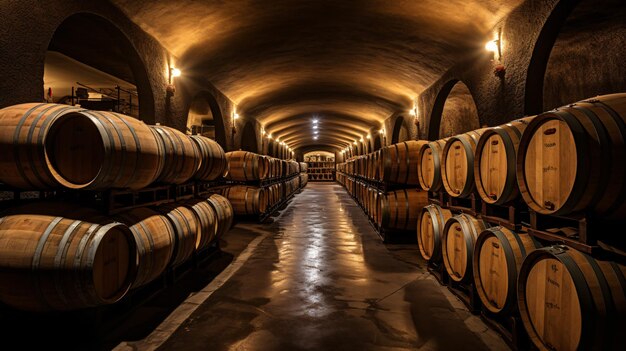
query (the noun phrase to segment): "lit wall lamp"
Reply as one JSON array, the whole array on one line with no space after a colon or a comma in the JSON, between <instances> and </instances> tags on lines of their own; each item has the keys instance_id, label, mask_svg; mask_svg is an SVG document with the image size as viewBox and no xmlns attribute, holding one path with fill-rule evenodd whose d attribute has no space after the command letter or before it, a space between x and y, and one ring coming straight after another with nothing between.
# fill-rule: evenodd
<instances>
[{"instance_id":1,"label":"lit wall lamp","mask_svg":"<svg viewBox=\"0 0 626 351\"><path fill-rule=\"evenodd\" d=\"M502 45L501 32L498 32L496 39L490 41L486 43L485 48L487 51L492 52L493 56L492 60L495 64L494 71L493 70L494 75L503 80L506 71L505 66L501 63L502 57Z\"/></svg>"},{"instance_id":2,"label":"lit wall lamp","mask_svg":"<svg viewBox=\"0 0 626 351\"><path fill-rule=\"evenodd\" d=\"M182 73L180 69L173 67L171 67L169 71L168 84L166 87L166 94L169 96L173 96L175 92L175 86L173 83L173 78L176 77L180 77Z\"/></svg>"}]
</instances>

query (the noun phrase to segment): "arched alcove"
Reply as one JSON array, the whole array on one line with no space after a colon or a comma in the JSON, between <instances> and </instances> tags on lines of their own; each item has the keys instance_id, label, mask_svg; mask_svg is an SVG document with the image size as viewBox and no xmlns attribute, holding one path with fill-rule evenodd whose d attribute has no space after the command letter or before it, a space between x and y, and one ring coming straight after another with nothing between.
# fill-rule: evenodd
<instances>
[{"instance_id":1,"label":"arched alcove","mask_svg":"<svg viewBox=\"0 0 626 351\"><path fill-rule=\"evenodd\" d=\"M393 144L405 141L410 139L409 132L409 131L405 124L404 125L404 120L403 116L398 116L395 121L393 130L392 135L392 144Z\"/></svg>"},{"instance_id":2,"label":"arched alcove","mask_svg":"<svg viewBox=\"0 0 626 351\"><path fill-rule=\"evenodd\" d=\"M257 137L253 121L248 121L245 125L242 131L241 142L241 149L245 151L249 151L251 152L258 153L258 148Z\"/></svg>"},{"instance_id":3,"label":"arched alcove","mask_svg":"<svg viewBox=\"0 0 626 351\"><path fill-rule=\"evenodd\" d=\"M626 7L623 0L581 0L578 4L570 13L560 28L557 36L547 61L543 83L542 111L549 110L594 96L620 92L626 92L626 50L624 43L626 36Z\"/></svg>"},{"instance_id":4,"label":"arched alcove","mask_svg":"<svg viewBox=\"0 0 626 351\"><path fill-rule=\"evenodd\" d=\"M49 102L73 104L79 103L86 108L97 110L111 110L137 117L148 123L154 123L155 115L155 106L153 94L145 64L126 35L115 25L103 17L89 13L78 13L68 17L57 28L49 43L44 68L44 95ZM76 33L89 33L87 40L76 41Z\"/></svg>"},{"instance_id":5,"label":"arched alcove","mask_svg":"<svg viewBox=\"0 0 626 351\"><path fill-rule=\"evenodd\" d=\"M214 96L207 91L202 91L195 95L190 104L187 116L187 130L194 134L198 133L217 141L223 148L226 148L226 136L222 113L220 108Z\"/></svg>"},{"instance_id":6,"label":"arched alcove","mask_svg":"<svg viewBox=\"0 0 626 351\"><path fill-rule=\"evenodd\" d=\"M377 151L377 150L381 149L383 143L382 140L382 136L383 135L379 134L374 138L374 146L373 151Z\"/></svg>"},{"instance_id":7,"label":"arched alcove","mask_svg":"<svg viewBox=\"0 0 626 351\"><path fill-rule=\"evenodd\" d=\"M475 103L469 88L462 82L458 80L451 80L444 85L438 94L434 104L429 123L428 139L431 140L439 139L466 132L480 127L480 121Z\"/></svg>"}]
</instances>

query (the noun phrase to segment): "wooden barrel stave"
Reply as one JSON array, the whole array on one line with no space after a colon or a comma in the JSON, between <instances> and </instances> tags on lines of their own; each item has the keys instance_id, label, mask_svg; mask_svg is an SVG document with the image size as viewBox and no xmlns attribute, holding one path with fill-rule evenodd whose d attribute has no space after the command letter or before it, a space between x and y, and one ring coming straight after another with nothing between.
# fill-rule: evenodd
<instances>
[{"instance_id":1,"label":"wooden barrel stave","mask_svg":"<svg viewBox=\"0 0 626 351\"><path fill-rule=\"evenodd\" d=\"M452 216L451 211L434 204L431 204L423 208L419 217L418 216L417 233L418 245L422 257L428 261L431 261L436 263L441 261L441 243L443 235L443 230L446 223Z\"/></svg>"},{"instance_id":2,"label":"wooden barrel stave","mask_svg":"<svg viewBox=\"0 0 626 351\"><path fill-rule=\"evenodd\" d=\"M187 135L173 128L157 125L149 127L155 131L157 136L161 141L164 147L164 156L163 154L164 164L163 169L156 181L169 184L181 184L192 178L200 166L201 160L200 150L195 142Z\"/></svg>"},{"instance_id":3,"label":"wooden barrel stave","mask_svg":"<svg viewBox=\"0 0 626 351\"><path fill-rule=\"evenodd\" d=\"M170 264L172 266L178 266L191 258L193 254L200 245L202 237L202 233L195 213L189 208L183 205L172 204L158 206L157 211L166 217L171 223L175 238L172 258Z\"/></svg>"},{"instance_id":4,"label":"wooden barrel stave","mask_svg":"<svg viewBox=\"0 0 626 351\"><path fill-rule=\"evenodd\" d=\"M626 327L626 266L619 263L599 260L568 247L560 245L536 250L528 255L522 265L519 276L518 289L518 303L523 324L535 346L541 350L557 349L562 350L619 350L623 349L623 337L621 333Z\"/></svg>"},{"instance_id":5,"label":"wooden barrel stave","mask_svg":"<svg viewBox=\"0 0 626 351\"><path fill-rule=\"evenodd\" d=\"M116 216L119 221L129 226L137 244L137 259L138 265L137 276L131 288L136 288L144 285L154 280L162 274L168 266L171 260L174 250L175 235L172 226L166 217L153 210L144 207L140 207L122 213Z\"/></svg>"},{"instance_id":6,"label":"wooden barrel stave","mask_svg":"<svg viewBox=\"0 0 626 351\"><path fill-rule=\"evenodd\" d=\"M428 204L427 193L417 189L404 189L379 195L380 200L377 205L377 224L382 228L404 230L415 230L417 223L419 214L422 208Z\"/></svg>"},{"instance_id":7,"label":"wooden barrel stave","mask_svg":"<svg viewBox=\"0 0 626 351\"><path fill-rule=\"evenodd\" d=\"M485 307L492 313L499 315L508 315L517 308L517 277L523 261L527 254L542 246L527 233L518 233L503 227L493 227L485 230L479 235L475 244L473 259L473 272L474 282L480 299Z\"/></svg>"},{"instance_id":8,"label":"wooden barrel stave","mask_svg":"<svg viewBox=\"0 0 626 351\"><path fill-rule=\"evenodd\" d=\"M4 283L0 285L0 301L16 308L33 311L70 310L115 303L121 299L129 290L137 274L135 240L127 226L104 217L92 210L86 209L72 204L46 201L13 208L0 218L0 278Z\"/></svg>"},{"instance_id":9,"label":"wooden barrel stave","mask_svg":"<svg viewBox=\"0 0 626 351\"><path fill-rule=\"evenodd\" d=\"M443 149L446 143L449 138L446 138L427 143L421 146L418 153L418 178L420 185L424 190L436 192L443 189L443 185L441 175L441 164Z\"/></svg>"},{"instance_id":10,"label":"wooden barrel stave","mask_svg":"<svg viewBox=\"0 0 626 351\"><path fill-rule=\"evenodd\" d=\"M221 146L216 142L210 139L200 135L194 135L190 137L197 147L199 151L201 160L200 165L193 177L197 180L206 181L212 181L225 176L228 172L228 162L226 158L225 153Z\"/></svg>"},{"instance_id":11,"label":"wooden barrel stave","mask_svg":"<svg viewBox=\"0 0 626 351\"><path fill-rule=\"evenodd\" d=\"M238 215L256 215L264 213L267 208L267 190L264 188L255 187L243 185L236 185L227 187L222 190L222 195L227 198L231 204L235 214Z\"/></svg>"},{"instance_id":12,"label":"wooden barrel stave","mask_svg":"<svg viewBox=\"0 0 626 351\"><path fill-rule=\"evenodd\" d=\"M227 180L242 181L260 180L265 179L272 173L270 171L272 159L274 161L275 167L275 176L282 176L280 160L267 158L257 154L245 151L232 151L225 154L229 164L229 171L226 177Z\"/></svg>"},{"instance_id":13,"label":"wooden barrel stave","mask_svg":"<svg viewBox=\"0 0 626 351\"><path fill-rule=\"evenodd\" d=\"M442 154L441 170L442 182L445 190L451 197L467 198L472 194L475 188L474 173L474 155L477 143L481 136L488 128L475 130L449 138L444 147Z\"/></svg>"},{"instance_id":14,"label":"wooden barrel stave","mask_svg":"<svg viewBox=\"0 0 626 351\"><path fill-rule=\"evenodd\" d=\"M451 279L458 282L467 282L472 280L472 269L474 245L479 234L486 229L485 223L481 220L466 214L460 214L450 218L446 223L443 231L442 244L442 254L445 267Z\"/></svg>"},{"instance_id":15,"label":"wooden barrel stave","mask_svg":"<svg viewBox=\"0 0 626 351\"><path fill-rule=\"evenodd\" d=\"M379 163L379 172L381 180L394 183L412 185L419 185L417 172L418 152L421 146L427 143L427 141L421 140L418 141L412 140L387 146L381 149L381 155Z\"/></svg>"}]
</instances>

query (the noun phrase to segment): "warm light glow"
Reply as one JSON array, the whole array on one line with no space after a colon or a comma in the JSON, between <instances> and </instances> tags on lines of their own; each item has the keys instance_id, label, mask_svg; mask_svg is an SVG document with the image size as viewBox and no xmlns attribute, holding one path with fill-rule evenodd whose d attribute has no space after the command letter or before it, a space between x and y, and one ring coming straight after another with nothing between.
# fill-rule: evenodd
<instances>
[{"instance_id":1,"label":"warm light glow","mask_svg":"<svg viewBox=\"0 0 626 351\"><path fill-rule=\"evenodd\" d=\"M314 126L311 128L316 129L318 128L318 125L312 125Z\"/></svg>"},{"instance_id":2,"label":"warm light glow","mask_svg":"<svg viewBox=\"0 0 626 351\"><path fill-rule=\"evenodd\" d=\"M416 116L415 108L414 108L410 110L409 113L411 116Z\"/></svg>"},{"instance_id":3,"label":"warm light glow","mask_svg":"<svg viewBox=\"0 0 626 351\"><path fill-rule=\"evenodd\" d=\"M354 141L354 145L357 145L357 141Z\"/></svg>"},{"instance_id":4,"label":"warm light glow","mask_svg":"<svg viewBox=\"0 0 626 351\"><path fill-rule=\"evenodd\" d=\"M318 120L317 119L313 119L312 123L313 121L313 124L317 124L318 122Z\"/></svg>"},{"instance_id":5,"label":"warm light glow","mask_svg":"<svg viewBox=\"0 0 626 351\"><path fill-rule=\"evenodd\" d=\"M176 68L171 68L171 76L174 77L180 77L182 73L180 69Z\"/></svg>"},{"instance_id":6,"label":"warm light glow","mask_svg":"<svg viewBox=\"0 0 626 351\"><path fill-rule=\"evenodd\" d=\"M279 137L276 137L275 141L278 142L280 142Z\"/></svg>"},{"instance_id":7,"label":"warm light glow","mask_svg":"<svg viewBox=\"0 0 626 351\"><path fill-rule=\"evenodd\" d=\"M270 133L266 136L270 139L272 139L272 134Z\"/></svg>"},{"instance_id":8,"label":"warm light glow","mask_svg":"<svg viewBox=\"0 0 626 351\"><path fill-rule=\"evenodd\" d=\"M379 133L382 134L384 134L384 129L380 129Z\"/></svg>"},{"instance_id":9,"label":"warm light glow","mask_svg":"<svg viewBox=\"0 0 626 351\"><path fill-rule=\"evenodd\" d=\"M360 139L360 142L364 142L364 140L362 136Z\"/></svg>"},{"instance_id":10,"label":"warm light glow","mask_svg":"<svg viewBox=\"0 0 626 351\"><path fill-rule=\"evenodd\" d=\"M491 40L493 41L489 41L485 46L485 49L488 51L495 53L499 52L498 51L498 40Z\"/></svg>"},{"instance_id":11,"label":"warm light glow","mask_svg":"<svg viewBox=\"0 0 626 351\"><path fill-rule=\"evenodd\" d=\"M233 114L235 120L239 118L239 114L235 112L234 115Z\"/></svg>"},{"instance_id":12,"label":"warm light glow","mask_svg":"<svg viewBox=\"0 0 626 351\"><path fill-rule=\"evenodd\" d=\"M367 134L366 138L369 139L371 138L371 135L369 134Z\"/></svg>"},{"instance_id":13,"label":"warm light glow","mask_svg":"<svg viewBox=\"0 0 626 351\"><path fill-rule=\"evenodd\" d=\"M316 136L312 139L317 140L319 138Z\"/></svg>"}]
</instances>

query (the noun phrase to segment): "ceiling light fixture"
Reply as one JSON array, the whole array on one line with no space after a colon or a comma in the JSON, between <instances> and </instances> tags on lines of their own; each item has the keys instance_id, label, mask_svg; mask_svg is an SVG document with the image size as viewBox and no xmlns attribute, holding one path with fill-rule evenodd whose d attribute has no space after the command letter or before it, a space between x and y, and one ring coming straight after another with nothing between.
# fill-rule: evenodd
<instances>
[{"instance_id":1,"label":"ceiling light fixture","mask_svg":"<svg viewBox=\"0 0 626 351\"><path fill-rule=\"evenodd\" d=\"M317 119L313 119L312 123L315 124L319 123L318 122L318 120Z\"/></svg>"}]
</instances>

